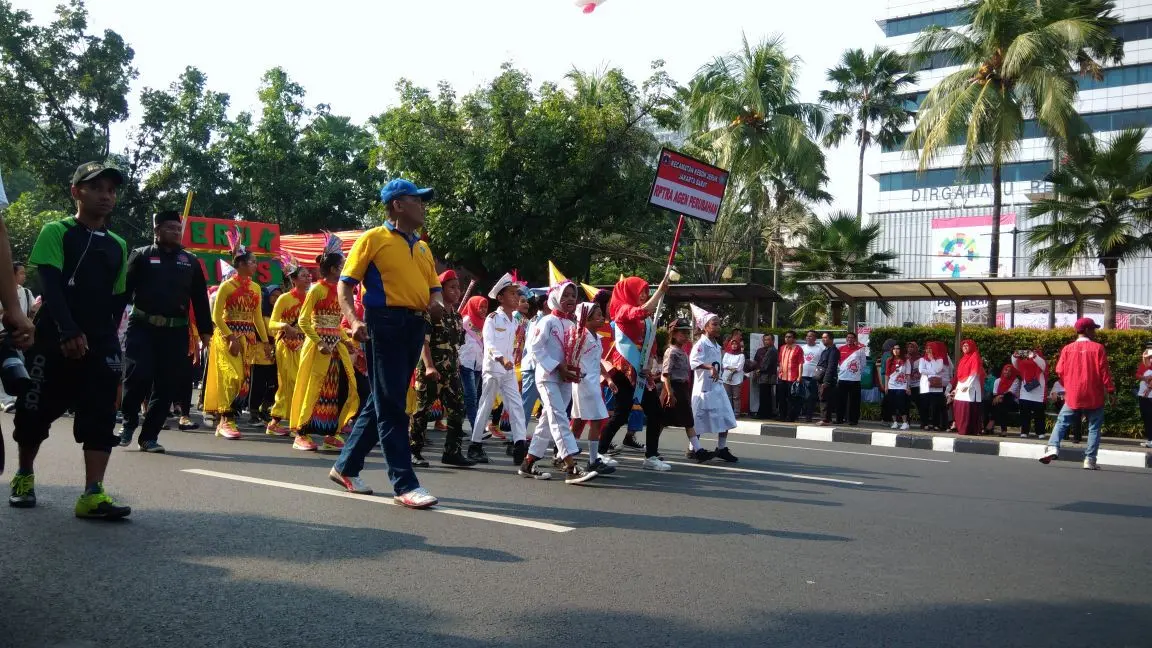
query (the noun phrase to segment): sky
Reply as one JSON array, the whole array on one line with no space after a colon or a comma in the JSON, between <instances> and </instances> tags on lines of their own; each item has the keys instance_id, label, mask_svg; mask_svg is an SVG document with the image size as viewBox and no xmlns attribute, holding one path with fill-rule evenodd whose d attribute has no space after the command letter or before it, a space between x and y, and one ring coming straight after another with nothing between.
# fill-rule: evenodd
<instances>
[{"instance_id":1,"label":"sky","mask_svg":"<svg viewBox=\"0 0 1152 648\"><path fill-rule=\"evenodd\" d=\"M752 43L780 33L789 52L803 60L799 86L802 100L814 101L827 84L825 76L846 48L870 48L884 40L875 20L884 14L885 0L821 0L805 2L778 0L608 0L588 16L571 0L325 0L321 2L250 0L203 0L181 4L170 0L87 0L91 31L115 30L134 48L139 76L132 89L135 94L145 87L166 88L188 66L198 66L207 76L209 88L232 95L232 113L254 108L261 75L278 65L307 90L309 104L330 103L332 112L361 122L396 103L395 84L402 76L430 89L443 80L453 84L459 96L492 79L505 61L527 71L536 83L559 80L574 67L585 71L617 66L638 84L648 77L651 61L662 58L671 77L683 84L711 58L739 49L743 33ZM857 151L850 143L829 152L828 169L834 204L817 209L822 213L838 209L855 211ZM48 21L58 0L14 0L14 6L31 11L37 21ZM875 203L879 186L865 177L865 212ZM122 148L127 126L116 129L114 149Z\"/></svg>"}]
</instances>

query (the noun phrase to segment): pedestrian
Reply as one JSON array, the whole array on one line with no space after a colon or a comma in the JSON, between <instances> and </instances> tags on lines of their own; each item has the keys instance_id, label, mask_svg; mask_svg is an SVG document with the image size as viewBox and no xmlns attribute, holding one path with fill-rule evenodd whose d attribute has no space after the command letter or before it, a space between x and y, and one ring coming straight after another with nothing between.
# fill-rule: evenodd
<instances>
[{"instance_id":1,"label":"pedestrian","mask_svg":"<svg viewBox=\"0 0 1152 648\"><path fill-rule=\"evenodd\" d=\"M757 419L764 420L775 418L775 391L778 379L779 363L779 356L774 341L774 335L769 333L763 335L763 345L757 351L753 360L755 368L753 373L758 390L758 406Z\"/></svg>"},{"instance_id":2,"label":"pedestrian","mask_svg":"<svg viewBox=\"0 0 1152 648\"><path fill-rule=\"evenodd\" d=\"M174 403L182 401L192 376L192 365L189 348L190 315L196 315L195 326L204 343L210 343L213 326L208 305L206 281L198 258L180 245L183 229L180 212L164 211L153 215L154 243L131 251L126 272L126 297L132 304L125 339L124 376L121 409L124 421L120 436L120 446L128 447L139 424L141 407L147 400L147 408L138 444L142 452L163 453L164 449L158 442L159 433Z\"/></svg>"},{"instance_id":3,"label":"pedestrian","mask_svg":"<svg viewBox=\"0 0 1152 648\"><path fill-rule=\"evenodd\" d=\"M1012 364L1007 364L1002 367L1000 376L995 380L992 389L993 394L988 421L984 430L986 434L994 433L996 426L1000 425L1001 435L1006 435L1009 417L1018 407L1021 384L1018 371Z\"/></svg>"},{"instance_id":4,"label":"pedestrian","mask_svg":"<svg viewBox=\"0 0 1152 648\"><path fill-rule=\"evenodd\" d=\"M663 410L656 387L659 376L659 364L654 357L656 325L652 315L668 289L669 277L668 273L650 296L648 282L638 277L627 277L620 280L613 289L608 313L614 324L613 345L607 360L611 366L612 381L616 386L615 409L601 436L599 450L600 454L610 454L611 443L618 430L627 424L634 405L639 405L642 409L646 424L646 444L642 445L626 436L624 446L645 451L644 470L669 471L672 467L658 456L659 438L663 428Z\"/></svg>"},{"instance_id":5,"label":"pedestrian","mask_svg":"<svg viewBox=\"0 0 1152 648\"><path fill-rule=\"evenodd\" d=\"M743 333L741 329L734 328L724 343L722 360L723 384L732 406L733 412L739 415L742 411L741 400L747 360L744 353Z\"/></svg>"},{"instance_id":6,"label":"pedestrian","mask_svg":"<svg viewBox=\"0 0 1152 648\"><path fill-rule=\"evenodd\" d=\"M919 362L922 357L919 345L914 341L909 341L905 346L905 355L907 359L910 371L909 382L909 423L911 419L911 410L915 408L920 425L920 429L924 429L925 415L920 398L921 392L920 388L921 378L919 367Z\"/></svg>"},{"instance_id":7,"label":"pedestrian","mask_svg":"<svg viewBox=\"0 0 1152 648\"><path fill-rule=\"evenodd\" d=\"M889 356L880 381L881 388L885 393L884 398L891 421L891 429L909 430L908 405L910 387L911 365L908 359L904 357L903 349L897 342L889 350Z\"/></svg>"},{"instance_id":8,"label":"pedestrian","mask_svg":"<svg viewBox=\"0 0 1152 648\"><path fill-rule=\"evenodd\" d=\"M784 343L780 348L778 354L779 359L777 389L777 412L779 420L787 422L795 421L798 417L800 400L799 396L803 362L803 352L796 343L796 332L789 331L784 334Z\"/></svg>"},{"instance_id":9,"label":"pedestrian","mask_svg":"<svg viewBox=\"0 0 1152 648\"><path fill-rule=\"evenodd\" d=\"M823 347L817 362L816 376L819 386L818 396L823 405L822 417L819 425L826 426L832 423L834 413L838 410L837 383L839 368L839 351L835 344L833 335L826 331L821 337Z\"/></svg>"},{"instance_id":10,"label":"pedestrian","mask_svg":"<svg viewBox=\"0 0 1152 648\"><path fill-rule=\"evenodd\" d=\"M31 291L24 285L26 280L26 268L23 262L12 263L18 304L18 311L30 320L39 308L39 302L34 297ZM5 412L10 413L15 409L16 396L6 393L0 384L0 404ZM0 322L0 330L6 330L2 322Z\"/></svg>"},{"instance_id":11,"label":"pedestrian","mask_svg":"<svg viewBox=\"0 0 1152 648\"><path fill-rule=\"evenodd\" d=\"M38 369L39 376L17 400L13 438L18 448L18 469L11 482L10 506L27 509L36 506L34 462L42 443L48 438L51 424L68 410L74 410L73 437L83 447L85 489L73 509L77 518L116 519L130 515L131 507L121 505L105 492L103 484L112 448L118 444L115 423L122 373L121 350L117 336L118 320L126 305L127 245L107 227L125 177L116 169L95 161L80 165L72 176L70 194L77 207L75 216L49 222L42 227L28 261L37 268L45 305L37 319L34 342L25 355L26 366ZM0 292L6 309L16 309L14 276L0 279ZM4 315L20 341L27 339L27 329L18 312Z\"/></svg>"},{"instance_id":12,"label":"pedestrian","mask_svg":"<svg viewBox=\"0 0 1152 648\"><path fill-rule=\"evenodd\" d=\"M594 343L585 336L585 329L577 328L573 315L577 305L578 289L572 281L563 281L548 290L548 304L551 312L543 317L535 328L530 342L537 367L535 377L542 404L539 431L534 435L531 446L521 453L519 444L515 446L514 457L519 460L517 473L521 476L541 480L551 479L550 473L541 471L537 464L546 454L550 440L555 443L558 464L565 471L565 483L581 484L600 476L595 470L586 469L578 464L579 446L571 428L567 412L570 406L578 410L578 406L573 404L572 386L580 381L580 361L586 346ZM511 408L514 417L519 408ZM595 462L590 454L590 461L594 466ZM597 413L587 412L590 416Z\"/></svg>"},{"instance_id":13,"label":"pedestrian","mask_svg":"<svg viewBox=\"0 0 1152 648\"><path fill-rule=\"evenodd\" d=\"M496 283L488 296L498 302L499 308L485 319L483 326L483 361L482 390L477 409L477 418L487 417L492 410L499 394L504 402L522 404L519 386L516 379L514 357L517 324L513 315L519 303L520 287L511 273L505 273ZM513 447L513 463L518 465L522 463L527 452L526 427L522 407L508 407ZM484 427L473 427L471 441L467 455L469 459L478 463L489 463L489 459L483 448Z\"/></svg>"},{"instance_id":14,"label":"pedestrian","mask_svg":"<svg viewBox=\"0 0 1152 648\"><path fill-rule=\"evenodd\" d=\"M720 386L722 352L718 342L720 334L720 321L718 316L692 304L691 309L695 325L702 334L693 347L690 356L690 365L695 373L691 399L696 434L717 434L716 449L713 454L717 458L727 462L737 462L738 458L733 455L727 445L727 437L730 430L736 427L736 419L729 400ZM699 447L698 443L693 445L693 451ZM795 349L798 358L799 349Z\"/></svg>"},{"instance_id":15,"label":"pedestrian","mask_svg":"<svg viewBox=\"0 0 1152 648\"><path fill-rule=\"evenodd\" d=\"M264 322L265 330L269 332L268 342L259 342L253 360L251 386L249 393L249 427L266 428L271 421L271 410L273 406L278 385L275 352L275 341L270 333L270 322L275 303L284 292L280 284L268 284L261 289L261 316Z\"/></svg>"},{"instance_id":16,"label":"pedestrian","mask_svg":"<svg viewBox=\"0 0 1152 648\"><path fill-rule=\"evenodd\" d=\"M800 413L808 423L813 422L819 390L818 388L819 382L816 378L817 366L823 347L818 342L816 331L810 330L806 332L803 344L799 345L803 359L803 363L801 371L801 403Z\"/></svg>"},{"instance_id":17,"label":"pedestrian","mask_svg":"<svg viewBox=\"0 0 1152 648\"><path fill-rule=\"evenodd\" d=\"M216 435L233 441L242 437L235 420L249 399L252 363L261 349L257 344L268 340L264 319L261 314L261 296L259 286L251 279L258 265L254 256L242 243L239 227L228 232L235 270L234 274L222 282L216 294L212 312L214 327L205 392L204 411L213 413L218 419Z\"/></svg>"},{"instance_id":18,"label":"pedestrian","mask_svg":"<svg viewBox=\"0 0 1152 648\"><path fill-rule=\"evenodd\" d=\"M867 347L859 343L856 333L849 331L846 335L846 343L839 348L839 354L837 384L838 410L837 423L858 426L860 414L861 386L863 370L866 363Z\"/></svg>"},{"instance_id":19,"label":"pedestrian","mask_svg":"<svg viewBox=\"0 0 1152 648\"><path fill-rule=\"evenodd\" d=\"M1107 363L1107 354L1104 346L1094 340L1098 326L1092 318L1080 318L1073 324L1078 339L1062 348L1055 370L1066 389L1065 403L1058 416L1054 431L1049 439L1047 448L1040 460L1045 465L1057 458L1061 441L1071 425L1072 417L1084 415L1088 425L1088 440L1084 455L1083 469L1098 470L1097 460L1106 396L1110 396L1114 407L1116 403L1115 387Z\"/></svg>"},{"instance_id":20,"label":"pedestrian","mask_svg":"<svg viewBox=\"0 0 1152 648\"><path fill-rule=\"evenodd\" d=\"M521 396L526 426L534 411L536 404L539 400L539 393L534 380L535 362L531 352L531 345L526 343L521 361ZM525 340L531 340L534 328L545 315L545 309L540 296L531 296L528 301L528 310L525 323Z\"/></svg>"},{"instance_id":21,"label":"pedestrian","mask_svg":"<svg viewBox=\"0 0 1152 648\"><path fill-rule=\"evenodd\" d=\"M943 342L930 341L925 344L925 354L918 363L921 376L920 385L921 402L923 406L923 415L921 419L921 429L929 431L939 431L944 429L945 417L946 395L950 388L951 372L951 362L948 356L947 349Z\"/></svg>"},{"instance_id":22,"label":"pedestrian","mask_svg":"<svg viewBox=\"0 0 1152 648\"><path fill-rule=\"evenodd\" d=\"M667 425L685 428L688 441L687 457L703 464L715 457L714 453L701 447L695 425L692 407L692 370L689 355L682 349L686 343L690 343L692 325L687 319L677 319L669 333L669 343L663 357L661 403L664 409L663 416Z\"/></svg>"},{"instance_id":23,"label":"pedestrian","mask_svg":"<svg viewBox=\"0 0 1152 648\"><path fill-rule=\"evenodd\" d=\"M885 377L889 359L892 357L892 349L898 344L895 339L889 338L883 343L881 356L875 367L877 376ZM881 422L888 423L893 422L892 417L887 399L881 399ZM884 385L885 379L879 380L881 391L884 391Z\"/></svg>"},{"instance_id":24,"label":"pedestrian","mask_svg":"<svg viewBox=\"0 0 1152 648\"><path fill-rule=\"evenodd\" d=\"M593 302L585 302L577 306L576 326L572 331L574 348L571 353L580 375L579 381L573 384L571 432L578 441L584 429L588 429L588 471L603 475L614 473L618 463L611 456L599 454L599 441L602 430L608 419L608 412L603 396L602 385L610 381L607 369L601 361L601 348L597 332L606 318L599 305Z\"/></svg>"},{"instance_id":25,"label":"pedestrian","mask_svg":"<svg viewBox=\"0 0 1152 648\"><path fill-rule=\"evenodd\" d=\"M299 325L300 311L312 283L311 272L290 255L282 253L282 270L292 284L292 288L277 299L270 318L269 333L274 339L277 376L277 388L271 412L271 418L266 427L266 433L275 436L290 436L290 430L285 424L292 411L292 401L300 365L300 359L305 337Z\"/></svg>"},{"instance_id":26,"label":"pedestrian","mask_svg":"<svg viewBox=\"0 0 1152 648\"><path fill-rule=\"evenodd\" d=\"M960 435L979 435L982 429L983 417L983 401L984 381L986 376L981 356L975 341L966 338L961 345L962 354L957 364L955 381L947 400L952 404L954 424L950 430Z\"/></svg>"},{"instance_id":27,"label":"pedestrian","mask_svg":"<svg viewBox=\"0 0 1152 648\"><path fill-rule=\"evenodd\" d=\"M448 270L438 276L447 308L444 317L434 323L429 317L426 326L427 331L420 359L416 367L418 408L411 418L409 437L413 465L419 467L429 465L422 453L426 443L429 412L435 402L439 401L447 430L440 463L455 467L471 467L476 464L464 456L462 451L464 410L459 362L459 349L464 337L460 316L455 310L455 305L460 301L461 291L459 279L454 271Z\"/></svg>"},{"instance_id":28,"label":"pedestrian","mask_svg":"<svg viewBox=\"0 0 1152 648\"><path fill-rule=\"evenodd\" d=\"M1029 351L1016 351L1012 357L1012 362L1019 373L1021 383L1019 397L1021 427L1020 438L1027 438L1045 434L1046 429L1045 412L1045 403L1047 383L1047 364L1040 347Z\"/></svg>"},{"instance_id":29,"label":"pedestrian","mask_svg":"<svg viewBox=\"0 0 1152 648\"><path fill-rule=\"evenodd\" d=\"M341 314L338 296L338 284L345 261L341 241L335 234L327 233L324 252L317 257L318 281L311 286L300 309L298 324L306 339L301 350L298 374L295 382L289 426L294 435L293 448L304 451L315 451L319 448L312 438L313 434L322 437L319 451L341 451L347 441L340 432L352 421L360 407L351 352L353 345L349 332L341 326Z\"/></svg>"},{"instance_id":30,"label":"pedestrian","mask_svg":"<svg viewBox=\"0 0 1152 648\"><path fill-rule=\"evenodd\" d=\"M354 245L341 275L338 293L343 316L352 323L352 337L365 345L372 396L360 411L340 456L328 477L350 492L371 493L359 476L369 451L379 443L386 459L390 480L398 503L410 508L429 508L439 501L421 485L412 466L408 437L409 419L405 410L408 385L417 364L426 333L426 312L434 322L444 316L446 310L432 252L417 232L425 225L426 203L434 198L433 189L421 189L408 180L395 179L383 186L380 195L389 219L385 225L364 232ZM364 315L357 315L353 287L362 283Z\"/></svg>"},{"instance_id":31,"label":"pedestrian","mask_svg":"<svg viewBox=\"0 0 1152 648\"><path fill-rule=\"evenodd\" d=\"M465 335L459 354L461 378L466 415L472 431L476 431L477 406L481 384L484 348L483 341L483 326L489 311L488 297L477 295L467 299L461 312L462 318L461 324Z\"/></svg>"},{"instance_id":32,"label":"pedestrian","mask_svg":"<svg viewBox=\"0 0 1152 648\"><path fill-rule=\"evenodd\" d=\"M1136 370L1136 377L1138 381L1136 394L1142 421L1145 440L1141 445L1146 448L1152 448L1152 348L1146 348Z\"/></svg>"}]
</instances>

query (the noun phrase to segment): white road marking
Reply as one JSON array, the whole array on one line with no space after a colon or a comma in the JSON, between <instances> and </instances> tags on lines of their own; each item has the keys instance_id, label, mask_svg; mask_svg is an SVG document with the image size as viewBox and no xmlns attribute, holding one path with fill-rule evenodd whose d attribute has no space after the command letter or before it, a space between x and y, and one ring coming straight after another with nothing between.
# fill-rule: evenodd
<instances>
[{"instance_id":1,"label":"white road marking","mask_svg":"<svg viewBox=\"0 0 1152 648\"><path fill-rule=\"evenodd\" d=\"M860 486L864 486L864 482L789 473L776 472L709 464L702 464L667 461L665 463L676 466L685 466L699 468L708 468L717 470L774 476L784 477L793 479ZM643 458L635 457L617 456L616 459L625 459L643 462Z\"/></svg>"},{"instance_id":2,"label":"white road marking","mask_svg":"<svg viewBox=\"0 0 1152 648\"><path fill-rule=\"evenodd\" d=\"M248 483L358 500L379 504L402 506L390 498L372 495L364 495L338 491L331 488L324 488L206 470L198 469L184 469L182 472ZM513 517L438 506L427 511L449 515L482 520L560 533L571 532L576 528Z\"/></svg>"},{"instance_id":3,"label":"white road marking","mask_svg":"<svg viewBox=\"0 0 1152 648\"><path fill-rule=\"evenodd\" d=\"M909 457L876 453L827 449L815 448L777 444L737 441L728 440L728 444L738 444L801 450L844 454L887 458L891 459L906 460L939 463L950 463L950 460L945 460L915 457Z\"/></svg>"}]
</instances>

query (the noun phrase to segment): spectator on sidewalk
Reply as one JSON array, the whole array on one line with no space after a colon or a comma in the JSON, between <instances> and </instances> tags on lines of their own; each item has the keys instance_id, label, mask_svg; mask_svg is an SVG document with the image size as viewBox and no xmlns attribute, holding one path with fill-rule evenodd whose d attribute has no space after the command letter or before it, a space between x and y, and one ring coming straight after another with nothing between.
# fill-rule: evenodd
<instances>
[{"instance_id":1,"label":"spectator on sidewalk","mask_svg":"<svg viewBox=\"0 0 1152 648\"><path fill-rule=\"evenodd\" d=\"M982 430L984 381L986 374L978 347L972 339L965 339L961 345L961 357L957 364L956 379L948 399L952 404L954 427L950 430L960 435L979 435Z\"/></svg>"},{"instance_id":2,"label":"spectator on sidewalk","mask_svg":"<svg viewBox=\"0 0 1152 648\"><path fill-rule=\"evenodd\" d=\"M808 330L806 334L804 344L800 345L803 358L801 377L801 413L808 423L812 423L814 417L818 395L818 382L816 378L817 364L823 348L818 342L817 335L814 330Z\"/></svg>"},{"instance_id":3,"label":"spectator on sidewalk","mask_svg":"<svg viewBox=\"0 0 1152 648\"><path fill-rule=\"evenodd\" d=\"M904 357L903 349L898 343L890 348L890 355L884 369L880 383L881 389L885 392L884 403L892 421L891 429L908 430L908 400L911 370L909 361Z\"/></svg>"},{"instance_id":4,"label":"spectator on sidewalk","mask_svg":"<svg viewBox=\"0 0 1152 648\"><path fill-rule=\"evenodd\" d=\"M910 371L909 384L909 421L912 408L916 409L921 429L924 427L925 415L920 398L921 392L920 388L921 376L919 369L919 362L922 357L919 345L914 341L909 341L906 345L906 350L905 355L908 361Z\"/></svg>"},{"instance_id":5,"label":"spectator on sidewalk","mask_svg":"<svg viewBox=\"0 0 1152 648\"><path fill-rule=\"evenodd\" d=\"M743 333L741 329L735 328L731 332L723 347L722 365L724 388L730 401L734 413L738 416L742 414L742 404L741 399L747 361L744 351Z\"/></svg>"},{"instance_id":6,"label":"spectator on sidewalk","mask_svg":"<svg viewBox=\"0 0 1152 648\"><path fill-rule=\"evenodd\" d=\"M1115 388L1107 364L1107 355L1104 346L1094 340L1097 324L1091 318L1080 318L1074 325L1078 338L1061 350L1056 370L1066 390L1066 398L1047 448L1040 460L1045 465L1057 458L1061 440L1071 425L1071 418L1083 413L1088 420L1089 436L1083 466L1087 470L1098 470L1097 461L1106 395L1110 395L1114 406L1116 401Z\"/></svg>"},{"instance_id":7,"label":"spectator on sidewalk","mask_svg":"<svg viewBox=\"0 0 1152 648\"><path fill-rule=\"evenodd\" d=\"M1019 397L1021 427L1020 438L1027 438L1045 434L1046 427L1045 416L1045 403L1047 364L1040 348L1029 351L1013 353L1012 362L1020 374L1021 387Z\"/></svg>"},{"instance_id":8,"label":"spectator on sidewalk","mask_svg":"<svg viewBox=\"0 0 1152 648\"><path fill-rule=\"evenodd\" d=\"M1017 409L1021 387L1018 372L1012 364L1007 364L1002 367L1000 376L993 382L991 409L985 433L993 433L998 424L1002 435L1007 433L1008 420L1012 412Z\"/></svg>"},{"instance_id":9,"label":"spectator on sidewalk","mask_svg":"<svg viewBox=\"0 0 1152 648\"><path fill-rule=\"evenodd\" d=\"M867 347L859 343L856 333L850 331L846 336L846 343L839 348L839 359L837 381L838 408L837 413L837 423L855 426L859 424L861 395L861 384L863 373L867 360Z\"/></svg>"},{"instance_id":10,"label":"spectator on sidewalk","mask_svg":"<svg viewBox=\"0 0 1152 648\"><path fill-rule=\"evenodd\" d=\"M788 331L784 337L784 342L779 351L779 367L777 389L777 407L779 420L787 422L795 421L799 413L799 392L803 361L803 354L795 339L797 334L793 331Z\"/></svg>"},{"instance_id":11,"label":"spectator on sidewalk","mask_svg":"<svg viewBox=\"0 0 1152 648\"><path fill-rule=\"evenodd\" d=\"M839 351L835 345L833 335L827 332L822 335L823 348L817 362L816 379L819 385L819 398L823 405L822 418L819 425L828 425L832 423L832 416L837 408L836 387L838 373Z\"/></svg>"},{"instance_id":12,"label":"spectator on sidewalk","mask_svg":"<svg viewBox=\"0 0 1152 648\"><path fill-rule=\"evenodd\" d=\"M926 343L926 355L920 360L918 368L921 375L920 386L921 402L923 406L921 421L921 430L936 431L944 429L945 421L945 394L949 388L951 365L944 342L931 341Z\"/></svg>"},{"instance_id":13,"label":"spectator on sidewalk","mask_svg":"<svg viewBox=\"0 0 1152 648\"><path fill-rule=\"evenodd\" d=\"M1152 448L1152 348L1146 348L1136 371L1136 376L1139 381L1136 393L1143 426L1145 441L1141 445L1146 448Z\"/></svg>"},{"instance_id":14,"label":"spectator on sidewalk","mask_svg":"<svg viewBox=\"0 0 1152 648\"><path fill-rule=\"evenodd\" d=\"M775 390L778 379L779 358L773 334L764 334L763 339L763 346L756 352L753 362L755 369L753 373L758 390L759 400L759 407L756 418L763 420L775 418Z\"/></svg>"},{"instance_id":15,"label":"spectator on sidewalk","mask_svg":"<svg viewBox=\"0 0 1152 648\"><path fill-rule=\"evenodd\" d=\"M20 307L20 311L31 320L39 306L29 289L25 287L26 275L25 263L21 262L13 262L13 269L16 286L17 297ZM0 385L0 404L4 412L10 413L15 410L16 396L7 394ZM4 330L2 323L0 323L0 330Z\"/></svg>"}]
</instances>

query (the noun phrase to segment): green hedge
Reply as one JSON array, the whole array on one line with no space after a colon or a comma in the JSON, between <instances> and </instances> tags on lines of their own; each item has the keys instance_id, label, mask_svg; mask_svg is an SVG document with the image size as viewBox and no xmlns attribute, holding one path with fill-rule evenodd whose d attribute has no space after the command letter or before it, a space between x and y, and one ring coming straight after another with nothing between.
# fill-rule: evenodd
<instances>
[{"instance_id":1,"label":"green hedge","mask_svg":"<svg viewBox=\"0 0 1152 648\"><path fill-rule=\"evenodd\" d=\"M1136 388L1135 371L1150 333L1145 331L1101 330L1096 337L1107 349L1110 369L1119 395L1119 402L1116 408L1109 407L1106 412L1104 433L1112 436L1141 437L1143 428L1134 392ZM963 337L975 341L990 371L998 374L1003 364L1010 363L1012 353L1019 349L1041 348L1050 366L1049 381L1055 381L1054 372L1060 350L1077 336L1068 328L1052 330L1019 328L1009 330L980 327L968 327L963 330ZM949 326L927 327L888 327L871 329L869 342L872 358L879 358L884 340L893 339L903 344L910 341L918 342L922 350L926 341L942 341L948 348L950 354L954 354L954 329Z\"/></svg>"}]
</instances>

